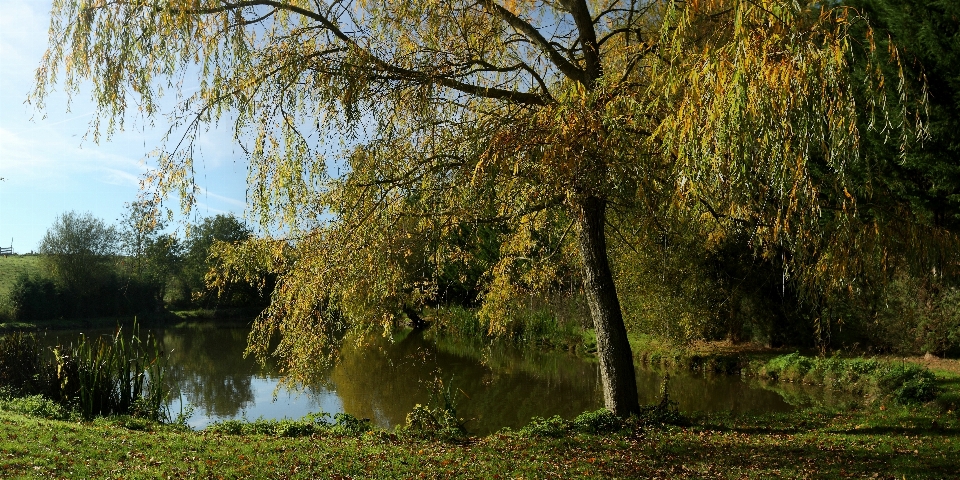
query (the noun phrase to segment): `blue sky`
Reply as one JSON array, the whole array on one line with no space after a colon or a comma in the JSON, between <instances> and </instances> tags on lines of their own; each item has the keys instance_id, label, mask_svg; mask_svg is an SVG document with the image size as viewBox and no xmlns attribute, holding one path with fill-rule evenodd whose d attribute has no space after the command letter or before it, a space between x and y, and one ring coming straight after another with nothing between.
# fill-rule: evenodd
<instances>
[{"instance_id":1,"label":"blue sky","mask_svg":"<svg viewBox=\"0 0 960 480\"><path fill-rule=\"evenodd\" d=\"M33 85L34 72L46 47L50 0L0 0L0 87L0 174L5 180L0 182L0 247L12 246L19 254L36 250L41 238L57 216L67 211L90 212L112 224L123 214L124 203L137 200L140 176L151 166L148 154L159 146L166 127L159 116L156 128L136 126L115 134L111 140L96 144L84 137L94 109L87 90L75 96L68 113L65 93L59 88L49 96L46 112L38 112L24 102ZM232 136L232 130L228 124L224 128L211 130L198 141L202 157L196 169L198 183L202 190L193 218L229 212L243 216L246 184L246 163ZM178 205L178 199L169 199L169 205Z\"/></svg>"}]
</instances>

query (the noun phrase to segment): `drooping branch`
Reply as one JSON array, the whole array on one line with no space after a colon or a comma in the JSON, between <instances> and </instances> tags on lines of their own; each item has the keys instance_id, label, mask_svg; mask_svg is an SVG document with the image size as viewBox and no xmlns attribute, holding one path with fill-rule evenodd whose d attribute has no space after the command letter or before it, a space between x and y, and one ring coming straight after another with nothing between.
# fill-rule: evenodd
<instances>
[{"instance_id":1,"label":"drooping branch","mask_svg":"<svg viewBox=\"0 0 960 480\"><path fill-rule=\"evenodd\" d=\"M294 5L272 0L249 0L237 2L229 2L217 7L180 10L175 8L167 10L171 13L178 14L205 15L222 13L243 8L262 6L298 14L315 21L350 48L360 53L361 56L381 70L398 75L402 79L427 84L432 83L453 89L469 95L512 102L527 105L546 105L546 100L538 94L495 87L487 87L461 81L453 78L405 68L387 61L381 58L352 38L325 15ZM558 54L558 60L572 66L568 61ZM535 34L540 34L531 26ZM544 43L549 49L549 45L544 39ZM561 69L565 68L561 64L557 64Z\"/></svg>"}]
</instances>

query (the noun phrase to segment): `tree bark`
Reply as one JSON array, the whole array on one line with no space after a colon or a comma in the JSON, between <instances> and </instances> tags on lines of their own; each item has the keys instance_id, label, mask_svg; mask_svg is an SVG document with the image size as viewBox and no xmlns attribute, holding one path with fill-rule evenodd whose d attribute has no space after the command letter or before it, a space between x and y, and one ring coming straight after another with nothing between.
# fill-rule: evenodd
<instances>
[{"instance_id":1,"label":"tree bark","mask_svg":"<svg viewBox=\"0 0 960 480\"><path fill-rule=\"evenodd\" d=\"M626 417L634 413L639 413L639 400L631 348L629 344L615 285L608 261L605 234L605 202L595 196L587 196L578 202L576 213L580 227L579 246L583 262L584 288L596 332L598 353L605 405L608 410L620 417Z\"/></svg>"}]
</instances>

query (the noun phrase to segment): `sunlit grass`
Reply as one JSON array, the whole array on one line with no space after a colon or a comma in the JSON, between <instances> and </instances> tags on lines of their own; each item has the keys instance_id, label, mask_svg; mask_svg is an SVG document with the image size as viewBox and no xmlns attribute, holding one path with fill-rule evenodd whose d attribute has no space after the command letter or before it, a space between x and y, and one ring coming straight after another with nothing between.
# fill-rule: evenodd
<instances>
[{"instance_id":1,"label":"sunlit grass","mask_svg":"<svg viewBox=\"0 0 960 480\"><path fill-rule=\"evenodd\" d=\"M0 323L4 322L5 318L9 318L12 314L12 306L9 302L9 294L17 279L22 275L36 276L41 274L40 256L35 255L12 255L8 256L0 256Z\"/></svg>"},{"instance_id":2,"label":"sunlit grass","mask_svg":"<svg viewBox=\"0 0 960 480\"><path fill-rule=\"evenodd\" d=\"M283 436L285 429L239 434L213 430L195 432L109 419L90 423L51 421L0 410L0 477L46 476L72 478L137 477L222 478L418 478L584 478L804 478L872 477L876 474L883 478L951 478L960 466L960 422L954 414L899 407L895 409L841 413L811 410L788 414L740 417L717 415L696 418L690 426L644 426L598 435L571 427L542 436L543 424L532 427L527 431L504 431L484 437L453 441L379 430L343 434L324 430L304 436Z\"/></svg>"}]
</instances>

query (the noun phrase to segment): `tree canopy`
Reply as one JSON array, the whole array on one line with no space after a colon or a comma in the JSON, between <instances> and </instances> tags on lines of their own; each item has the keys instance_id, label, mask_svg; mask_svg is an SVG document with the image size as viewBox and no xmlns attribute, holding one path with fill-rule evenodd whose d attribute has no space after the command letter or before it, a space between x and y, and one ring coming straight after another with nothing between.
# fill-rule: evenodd
<instances>
[{"instance_id":1,"label":"tree canopy","mask_svg":"<svg viewBox=\"0 0 960 480\"><path fill-rule=\"evenodd\" d=\"M80 292L85 292L103 278L112 272L112 265L118 252L118 236L114 227L108 225L102 220L93 216L90 212L82 213L71 211L59 216L45 234L39 248L39 253L44 255L44 263L54 279L66 288Z\"/></svg>"},{"instance_id":2,"label":"tree canopy","mask_svg":"<svg viewBox=\"0 0 960 480\"><path fill-rule=\"evenodd\" d=\"M622 416L638 409L632 359L607 254L607 230L619 228L609 212L634 211L622 221L643 228L653 204L687 205L745 230L762 255L787 251L811 276L841 286L851 273L844 262L822 261L834 255L826 236L837 238L857 210L845 171L859 161L860 115L867 111L875 128L890 128L885 92L899 81L872 67L854 80L851 64L856 55L873 65L881 56L896 57L896 50L883 51L853 38L852 27L864 21L855 11L818 2L719 0L667 1L434 1L412 2L272 0L216 1L55 1L48 50L39 69L33 100L40 106L58 80L74 95L90 79L98 109L91 127L95 139L122 127L132 114L155 120L162 95L174 91L179 105L165 117L171 132L148 182L158 196L179 192L187 210L193 203L193 142L211 122L231 118L249 163L250 212L285 236L250 241L243 247L221 248L225 276L246 274L260 267L280 274L270 307L255 323L250 350L283 358L293 378L310 374L338 325L386 326L436 298L439 273L451 265L471 265L483 270L483 310L495 325L519 295L558 287L558 279L574 275L587 300L596 329L606 407ZM902 143L918 125L893 127ZM872 92L858 105L854 86ZM269 350L274 333L280 336L276 350Z\"/></svg>"}]
</instances>

